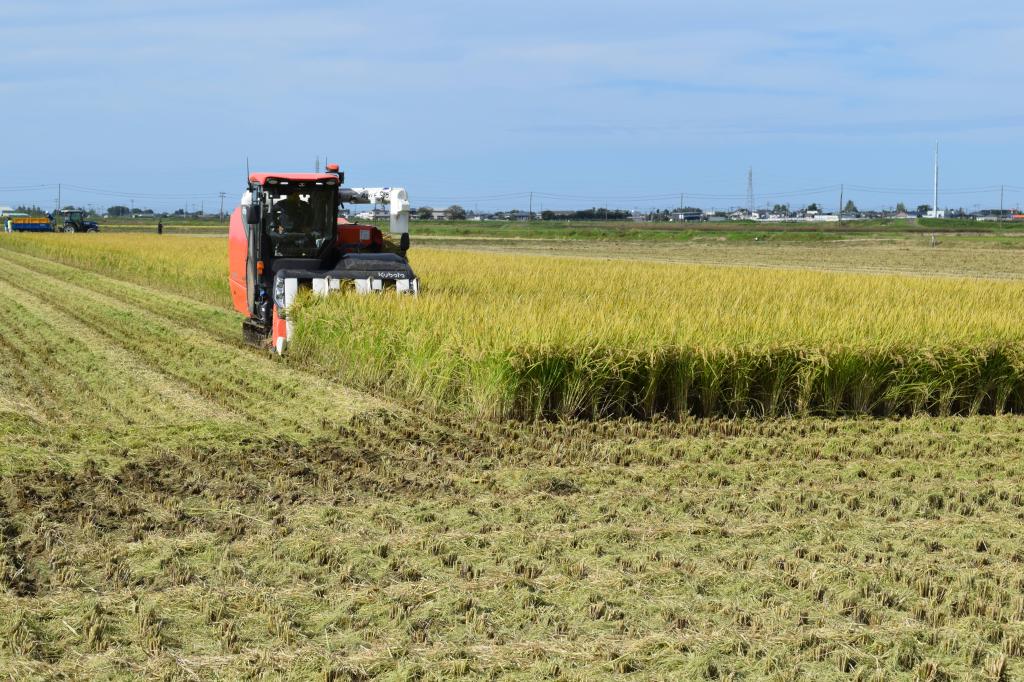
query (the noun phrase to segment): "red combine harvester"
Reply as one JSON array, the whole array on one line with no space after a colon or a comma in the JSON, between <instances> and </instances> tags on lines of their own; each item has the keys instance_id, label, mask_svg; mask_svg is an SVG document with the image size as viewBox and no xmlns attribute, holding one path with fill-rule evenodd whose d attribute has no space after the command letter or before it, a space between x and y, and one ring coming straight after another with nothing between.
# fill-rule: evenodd
<instances>
[{"instance_id":1,"label":"red combine harvester","mask_svg":"<svg viewBox=\"0 0 1024 682\"><path fill-rule=\"evenodd\" d=\"M420 287L405 255L409 247L409 201L404 188L342 188L345 177L333 163L325 173L252 173L240 203L231 215L228 240L230 289L235 308L247 317L243 322L243 338L254 344L270 344L280 354L293 333L287 312L300 289L307 288L322 296L341 288L342 281L351 281L357 293L370 293L393 289L401 293L417 294ZM390 208L390 233L399 235L399 253L387 252L381 231L373 226L353 224L337 217L339 208L345 204L388 204Z\"/></svg>"}]
</instances>

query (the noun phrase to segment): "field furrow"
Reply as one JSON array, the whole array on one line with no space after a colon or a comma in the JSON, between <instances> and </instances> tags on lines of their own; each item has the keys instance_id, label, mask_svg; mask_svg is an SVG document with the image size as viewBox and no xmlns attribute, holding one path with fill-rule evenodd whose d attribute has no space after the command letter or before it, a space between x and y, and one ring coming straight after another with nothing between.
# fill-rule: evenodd
<instances>
[{"instance_id":1,"label":"field furrow","mask_svg":"<svg viewBox=\"0 0 1024 682\"><path fill-rule=\"evenodd\" d=\"M119 413L128 426L186 425L205 419L229 420L238 415L210 401L199 399L188 391L186 386L156 371L104 336L81 324L36 297L5 282L0 282L0 291L18 306L12 316L19 321L30 320L39 327L31 341L56 345L52 353L57 369L78 377L89 384L94 399L108 410ZM65 400L82 404L89 414L95 412L96 404L75 395L69 395Z\"/></svg>"},{"instance_id":2,"label":"field furrow","mask_svg":"<svg viewBox=\"0 0 1024 682\"><path fill-rule=\"evenodd\" d=\"M220 340L240 344L240 319L238 315L223 307L210 304L197 299L162 291L150 286L145 286L39 257L4 249L0 249L5 260L93 291L112 297L133 308L150 312L188 328L200 330Z\"/></svg>"},{"instance_id":3,"label":"field furrow","mask_svg":"<svg viewBox=\"0 0 1024 682\"><path fill-rule=\"evenodd\" d=\"M17 300L19 291L0 280L0 294L12 301L7 309L11 321L16 323L7 325L1 333L5 358L9 359L12 369L20 375L18 383L28 397L37 399L47 420L61 423L64 427L91 422L99 425L122 426L126 423L119 405L110 400L108 391L116 385L110 376L101 376L96 356L87 348L59 333L47 320Z\"/></svg>"},{"instance_id":4,"label":"field furrow","mask_svg":"<svg viewBox=\"0 0 1024 682\"><path fill-rule=\"evenodd\" d=\"M372 406L374 401L320 378L292 370L267 355L217 340L204 331L191 328L153 312L134 308L117 298L9 260L5 252L0 258L5 267L0 279L39 298L87 328L116 344L153 369L184 385L202 400L215 402L225 409L242 413L247 423L259 425L261 432L313 433L324 425L343 420L363 406Z\"/></svg>"}]
</instances>

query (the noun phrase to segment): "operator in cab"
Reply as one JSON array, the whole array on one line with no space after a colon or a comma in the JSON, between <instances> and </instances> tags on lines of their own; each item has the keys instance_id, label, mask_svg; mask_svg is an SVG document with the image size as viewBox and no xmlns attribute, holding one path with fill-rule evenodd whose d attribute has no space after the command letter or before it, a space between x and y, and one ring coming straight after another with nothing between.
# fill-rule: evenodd
<instances>
[{"instance_id":1,"label":"operator in cab","mask_svg":"<svg viewBox=\"0 0 1024 682\"><path fill-rule=\"evenodd\" d=\"M299 192L290 192L286 198L275 205L274 209L277 214L277 223L275 230L279 233L286 233L307 232L312 228L313 212L309 203L302 200Z\"/></svg>"}]
</instances>

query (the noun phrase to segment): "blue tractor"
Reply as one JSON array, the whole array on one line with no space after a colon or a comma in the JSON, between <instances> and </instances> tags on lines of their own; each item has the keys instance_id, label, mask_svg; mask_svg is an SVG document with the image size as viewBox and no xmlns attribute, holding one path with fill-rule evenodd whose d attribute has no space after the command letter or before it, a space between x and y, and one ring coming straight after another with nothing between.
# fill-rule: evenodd
<instances>
[{"instance_id":1,"label":"blue tractor","mask_svg":"<svg viewBox=\"0 0 1024 682\"><path fill-rule=\"evenodd\" d=\"M63 209L59 212L62 216L62 232L98 232L98 224L93 221L89 221L85 219L86 213L78 209Z\"/></svg>"}]
</instances>

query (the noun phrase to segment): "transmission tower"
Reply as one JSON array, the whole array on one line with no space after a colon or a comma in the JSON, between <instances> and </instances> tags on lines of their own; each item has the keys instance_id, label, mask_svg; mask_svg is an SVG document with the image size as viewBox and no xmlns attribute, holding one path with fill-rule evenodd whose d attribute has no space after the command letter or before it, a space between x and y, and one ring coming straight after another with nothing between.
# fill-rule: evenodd
<instances>
[{"instance_id":1,"label":"transmission tower","mask_svg":"<svg viewBox=\"0 0 1024 682\"><path fill-rule=\"evenodd\" d=\"M748 167L747 186L747 210L751 215L754 211L754 202L753 179L752 167Z\"/></svg>"}]
</instances>

